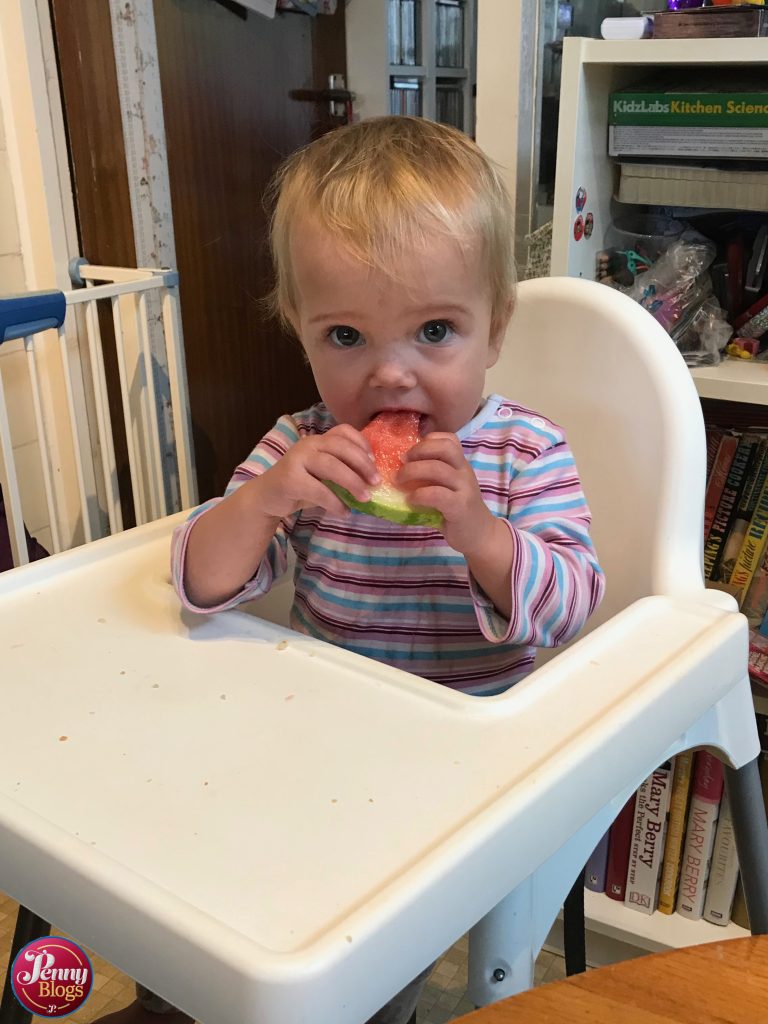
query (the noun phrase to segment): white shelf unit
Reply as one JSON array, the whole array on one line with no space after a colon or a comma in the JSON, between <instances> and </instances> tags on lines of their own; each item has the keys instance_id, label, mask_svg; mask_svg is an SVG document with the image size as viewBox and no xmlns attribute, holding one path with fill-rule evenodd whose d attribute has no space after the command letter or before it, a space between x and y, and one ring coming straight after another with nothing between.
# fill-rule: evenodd
<instances>
[{"instance_id":1,"label":"white shelf unit","mask_svg":"<svg viewBox=\"0 0 768 1024\"><path fill-rule=\"evenodd\" d=\"M610 221L610 202L615 190L615 166L607 151L609 93L651 73L655 66L762 66L768 69L768 39L703 39L611 41L570 38L564 42L552 249L552 273L594 279L597 253L604 247L604 235ZM768 365L749 361L727 359L717 366L692 371L700 397L768 405ZM573 230L576 217L575 196L581 186L588 192L584 213L592 212L595 225L591 237L575 241Z\"/></svg>"},{"instance_id":2,"label":"white shelf unit","mask_svg":"<svg viewBox=\"0 0 768 1024\"><path fill-rule=\"evenodd\" d=\"M551 274L595 279L597 253L603 249L616 182L616 169L607 152L609 93L651 74L656 66L763 66L768 70L768 39L704 39L611 41L570 38L565 40L562 69ZM704 921L690 921L678 915L642 914L602 894L584 893L590 963L598 965L649 952L743 936L749 933L735 924L719 927ZM694 369L692 373L700 397L768 406L768 364L727 358L719 366ZM577 214L575 199L578 188L586 188L587 198L582 215L591 212L595 220L592 234L577 241L573 230ZM562 948L562 927L557 923L546 944L552 948ZM756 708L764 713L768 707L768 695L755 693Z\"/></svg>"}]
</instances>

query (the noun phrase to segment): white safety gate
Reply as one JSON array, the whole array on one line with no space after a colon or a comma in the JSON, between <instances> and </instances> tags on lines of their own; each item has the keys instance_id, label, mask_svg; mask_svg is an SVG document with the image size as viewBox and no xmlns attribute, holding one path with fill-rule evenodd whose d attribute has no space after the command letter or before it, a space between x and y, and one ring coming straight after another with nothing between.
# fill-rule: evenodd
<instances>
[{"instance_id":1,"label":"white safety gate","mask_svg":"<svg viewBox=\"0 0 768 1024\"><path fill-rule=\"evenodd\" d=\"M71 277L80 286L66 292L52 291L0 298L0 344L23 337L39 446L42 477L50 521L53 552L62 550L61 511L54 486L50 439L67 431L71 445L79 495L82 538L86 541L124 529L113 433L116 417L123 417L134 515L137 526L197 502L177 279L176 271L92 266L82 259L72 261ZM14 565L29 561L6 399L0 369L0 484L3 490ZM50 328L58 332L58 352L66 393L67 425L51 409L50 389L40 386L51 365L39 355L41 342ZM111 406L108 394L98 304L110 303L120 387L120 406ZM67 337L74 327L80 358L73 360Z\"/></svg>"}]
</instances>

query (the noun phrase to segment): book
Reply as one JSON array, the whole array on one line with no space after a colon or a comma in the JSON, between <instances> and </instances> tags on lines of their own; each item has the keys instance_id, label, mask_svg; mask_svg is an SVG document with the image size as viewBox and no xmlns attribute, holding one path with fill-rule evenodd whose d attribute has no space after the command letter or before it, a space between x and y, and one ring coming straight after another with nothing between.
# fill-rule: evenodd
<instances>
[{"instance_id":1,"label":"book","mask_svg":"<svg viewBox=\"0 0 768 1024\"><path fill-rule=\"evenodd\" d=\"M768 90L757 76L740 80L730 71L726 76L712 71L704 81L690 74L681 80L670 74L660 75L609 94L609 156L700 158L739 159L768 159Z\"/></svg>"},{"instance_id":2,"label":"book","mask_svg":"<svg viewBox=\"0 0 768 1024\"><path fill-rule=\"evenodd\" d=\"M768 687L768 638L753 628L749 629L748 673L751 680L761 686Z\"/></svg>"},{"instance_id":3,"label":"book","mask_svg":"<svg viewBox=\"0 0 768 1024\"><path fill-rule=\"evenodd\" d=\"M735 432L725 433L722 438L715 456L714 463L706 485L705 498L704 529L704 540L707 540L728 476L729 471L735 455L741 434Z\"/></svg>"},{"instance_id":4,"label":"book","mask_svg":"<svg viewBox=\"0 0 768 1024\"><path fill-rule=\"evenodd\" d=\"M733 583L733 573L758 503L768 476L768 442L762 437L758 442L744 486L738 500L736 513L732 521L730 529L723 545L721 557L717 572L717 579ZM768 494L765 499L768 510Z\"/></svg>"},{"instance_id":5,"label":"book","mask_svg":"<svg viewBox=\"0 0 768 1024\"><path fill-rule=\"evenodd\" d=\"M642 783L637 792L625 892L625 906L650 915L656 909L672 781L674 759L666 762L657 769Z\"/></svg>"},{"instance_id":6,"label":"book","mask_svg":"<svg viewBox=\"0 0 768 1024\"><path fill-rule=\"evenodd\" d=\"M753 575L740 604L740 609L747 619L751 628L760 629L762 622L768 608L768 546L766 546L763 557Z\"/></svg>"},{"instance_id":7,"label":"book","mask_svg":"<svg viewBox=\"0 0 768 1024\"><path fill-rule=\"evenodd\" d=\"M737 882L735 899L731 914L731 920L736 924L743 928L749 930L750 926L743 887L740 875Z\"/></svg>"},{"instance_id":8,"label":"book","mask_svg":"<svg viewBox=\"0 0 768 1024\"><path fill-rule=\"evenodd\" d=\"M721 762L710 752L702 750L695 753L691 799L683 851L680 880L676 908L677 913L692 919L701 919L703 912L709 869L723 787L723 768Z\"/></svg>"},{"instance_id":9,"label":"book","mask_svg":"<svg viewBox=\"0 0 768 1024\"><path fill-rule=\"evenodd\" d=\"M757 435L744 433L740 439L726 481L704 548L704 570L706 579L719 579L718 571L724 548L725 541L736 516L739 502L747 481L758 444Z\"/></svg>"},{"instance_id":10,"label":"book","mask_svg":"<svg viewBox=\"0 0 768 1024\"><path fill-rule=\"evenodd\" d=\"M720 6L696 8L683 11L662 11L654 15L654 38L710 38L760 37L768 34L768 22L766 12L755 6L739 5L733 8Z\"/></svg>"},{"instance_id":11,"label":"book","mask_svg":"<svg viewBox=\"0 0 768 1024\"><path fill-rule=\"evenodd\" d=\"M616 818L609 831L608 855L607 860L605 893L612 899L623 901L625 897L627 873L634 817L636 796L634 792Z\"/></svg>"},{"instance_id":12,"label":"book","mask_svg":"<svg viewBox=\"0 0 768 1024\"><path fill-rule=\"evenodd\" d=\"M762 755L768 755L768 715L756 711L756 722ZM766 805L766 812L768 815L768 791L764 790L764 797Z\"/></svg>"},{"instance_id":13,"label":"book","mask_svg":"<svg viewBox=\"0 0 768 1024\"><path fill-rule=\"evenodd\" d=\"M694 755L693 751L684 751L676 756L670 801L670 808L659 891L658 908L662 913L670 914L674 912L680 873L681 857L686 825Z\"/></svg>"},{"instance_id":14,"label":"book","mask_svg":"<svg viewBox=\"0 0 768 1024\"><path fill-rule=\"evenodd\" d=\"M740 609L747 618L750 626L761 631L768 606L768 547L767 545L762 560L756 570L740 604Z\"/></svg>"},{"instance_id":15,"label":"book","mask_svg":"<svg viewBox=\"0 0 768 1024\"><path fill-rule=\"evenodd\" d=\"M709 481L719 449L726 432L722 427L707 425L706 430L706 447L707 451L706 460L706 480Z\"/></svg>"},{"instance_id":16,"label":"book","mask_svg":"<svg viewBox=\"0 0 768 1024\"><path fill-rule=\"evenodd\" d=\"M742 589L745 595L764 556L768 539L768 476L763 476L760 492L738 553L735 559L729 582Z\"/></svg>"},{"instance_id":17,"label":"book","mask_svg":"<svg viewBox=\"0 0 768 1024\"><path fill-rule=\"evenodd\" d=\"M738 860L732 819L727 794L723 793L711 860L711 864L703 912L703 917L711 923L723 926L729 922L735 895L738 873Z\"/></svg>"},{"instance_id":18,"label":"book","mask_svg":"<svg viewBox=\"0 0 768 1024\"><path fill-rule=\"evenodd\" d=\"M585 869L585 887L590 890L601 893L605 891L609 836L610 829L603 836L588 860Z\"/></svg>"}]
</instances>

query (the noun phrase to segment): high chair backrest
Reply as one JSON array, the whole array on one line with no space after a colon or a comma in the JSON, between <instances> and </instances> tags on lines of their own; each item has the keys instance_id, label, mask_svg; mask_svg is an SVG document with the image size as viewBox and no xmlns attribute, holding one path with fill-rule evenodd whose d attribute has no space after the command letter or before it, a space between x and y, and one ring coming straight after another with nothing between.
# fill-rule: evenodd
<instances>
[{"instance_id":1,"label":"high chair backrest","mask_svg":"<svg viewBox=\"0 0 768 1024\"><path fill-rule=\"evenodd\" d=\"M670 337L648 312L624 295L604 285L573 278L547 278L521 283L517 304L498 363L487 373L487 393L495 392L545 415L565 429L593 516L592 536L607 579L606 597L587 628L592 628L635 600L646 595L694 593L702 588L702 542L706 452L702 409L689 371Z\"/></svg>"}]
</instances>

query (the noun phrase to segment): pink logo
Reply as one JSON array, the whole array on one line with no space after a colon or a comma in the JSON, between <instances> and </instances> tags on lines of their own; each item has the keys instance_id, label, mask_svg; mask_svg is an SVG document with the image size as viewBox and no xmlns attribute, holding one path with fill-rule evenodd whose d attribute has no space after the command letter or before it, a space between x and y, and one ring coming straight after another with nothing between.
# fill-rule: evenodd
<instances>
[{"instance_id":1,"label":"pink logo","mask_svg":"<svg viewBox=\"0 0 768 1024\"><path fill-rule=\"evenodd\" d=\"M33 940L20 950L13 963L11 970L12 987L14 994L23 1007L37 1016L55 1018L67 1016L82 1006L90 994L93 983L93 973L90 960L81 947L69 939L57 936L50 936Z\"/></svg>"}]
</instances>

